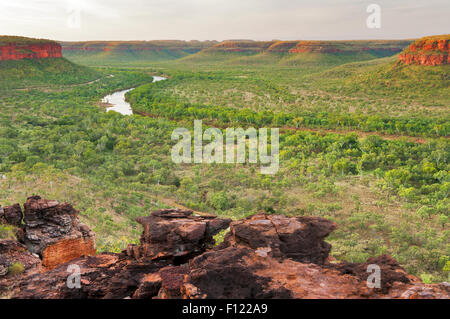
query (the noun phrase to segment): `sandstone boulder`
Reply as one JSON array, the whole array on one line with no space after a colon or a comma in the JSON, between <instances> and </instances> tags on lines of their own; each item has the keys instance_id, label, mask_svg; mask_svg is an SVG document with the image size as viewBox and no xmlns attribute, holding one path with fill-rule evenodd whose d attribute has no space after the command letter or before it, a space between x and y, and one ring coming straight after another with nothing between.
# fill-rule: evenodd
<instances>
[{"instance_id":1,"label":"sandstone boulder","mask_svg":"<svg viewBox=\"0 0 450 319\"><path fill-rule=\"evenodd\" d=\"M267 254L273 257L280 258L289 258L297 261L309 263L323 264L326 261L332 246L323 240L327 236L336 228L335 224L325 219L313 217L289 217L277 215L273 215L257 214L246 219L233 222L230 226L230 231L226 236L222 247L227 247L232 246L237 247L241 246L250 248L260 254L263 255Z\"/></svg>"},{"instance_id":2,"label":"sandstone boulder","mask_svg":"<svg viewBox=\"0 0 450 319\"><path fill-rule=\"evenodd\" d=\"M143 257L155 260L169 260L176 264L182 264L193 257L202 253L214 244L213 236L229 226L231 220L217 218L213 216L193 216L193 211L181 210L169 210L154 211L150 216L137 218L137 220L143 227L143 233L140 240L140 246L130 245L127 250L128 255L133 256L138 259Z\"/></svg>"},{"instance_id":3,"label":"sandstone boulder","mask_svg":"<svg viewBox=\"0 0 450 319\"><path fill-rule=\"evenodd\" d=\"M0 205L0 223L9 224L17 227L21 227L22 226L22 222L23 216L22 210L19 204L16 204L12 206L3 207L3 209Z\"/></svg>"},{"instance_id":4,"label":"sandstone boulder","mask_svg":"<svg viewBox=\"0 0 450 319\"><path fill-rule=\"evenodd\" d=\"M28 199L25 208L26 236L35 234L37 239L27 237L28 245L24 246L16 242L0 242L0 275L13 260L21 260L27 270L13 282L0 278L0 282L12 298L81 299L157 298L161 299L188 298L192 299L209 298L372 298L450 298L449 284L431 285L423 284L419 279L406 273L395 260L386 255L370 259L365 263L328 263L327 258L331 246L323 241L337 225L322 218L296 217L258 214L243 220L233 222L211 216L195 216L191 211L179 210L159 210L146 217L138 218L144 229L139 246L132 245L120 254L106 253L88 257L83 249L76 250L78 257L56 266L51 270L47 267L39 269L40 259L27 250L39 251L45 258L47 249L64 258L57 258L58 262L70 257L65 253L66 247L57 245L74 234L82 234L72 237L80 239L89 231L80 225L76 217L78 213L69 205L34 197ZM368 285L369 265L377 265L381 272L381 287L373 288ZM230 226L230 231L221 245L213 247L213 235ZM68 285L74 270L79 270L79 287Z\"/></svg>"},{"instance_id":5,"label":"sandstone boulder","mask_svg":"<svg viewBox=\"0 0 450 319\"><path fill-rule=\"evenodd\" d=\"M71 204L65 203L61 204L57 201L45 200L38 196L27 198L27 202L24 205L24 215L25 231L24 242L30 252L37 254L42 258L44 267L52 268L62 263L66 262L84 255L92 255L96 253L95 244L95 234L86 226L81 223L78 218L79 212L73 208Z\"/></svg>"}]
</instances>

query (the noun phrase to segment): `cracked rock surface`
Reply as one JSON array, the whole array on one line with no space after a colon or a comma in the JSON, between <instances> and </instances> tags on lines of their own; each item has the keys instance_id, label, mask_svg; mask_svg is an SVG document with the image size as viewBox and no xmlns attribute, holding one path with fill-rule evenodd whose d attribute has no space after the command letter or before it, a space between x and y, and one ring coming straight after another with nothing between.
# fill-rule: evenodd
<instances>
[{"instance_id":1,"label":"cracked rock surface","mask_svg":"<svg viewBox=\"0 0 450 319\"><path fill-rule=\"evenodd\" d=\"M0 241L0 292L11 298L48 299L121 299L228 298L378 298L433 299L450 297L450 285L446 283L429 285L410 275L391 257L386 255L370 258L364 263L329 263L328 257L331 247L324 239L337 227L334 223L322 218L310 217L290 217L275 215L257 214L242 220L233 221L212 216L195 216L192 211L180 210L159 210L136 220L144 227L139 245L130 245L121 254L106 253L89 256L82 254L48 268L35 252L45 257L45 252L51 247L60 255L69 250L68 241L92 238L89 230L79 223L76 217L78 213L71 205L31 197L25 205L25 245L14 241ZM372 265L378 266L381 274L379 288L370 288L368 284L368 268ZM75 264L80 271L80 289L69 289L67 283L71 269ZM18 260L25 265L23 274L11 276L5 269ZM226 228L231 228L222 243L215 247L213 236Z\"/></svg>"}]
</instances>

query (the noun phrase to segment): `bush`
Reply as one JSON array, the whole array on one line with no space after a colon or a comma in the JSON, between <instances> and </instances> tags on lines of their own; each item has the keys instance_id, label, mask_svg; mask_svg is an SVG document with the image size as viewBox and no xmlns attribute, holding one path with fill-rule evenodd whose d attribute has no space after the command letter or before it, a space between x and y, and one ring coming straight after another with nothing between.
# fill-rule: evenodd
<instances>
[{"instance_id":1,"label":"bush","mask_svg":"<svg viewBox=\"0 0 450 319\"><path fill-rule=\"evenodd\" d=\"M423 283L428 284L434 283L433 282L433 276L430 274L424 274L426 273L422 274L421 273L420 277L423 282Z\"/></svg>"},{"instance_id":2,"label":"bush","mask_svg":"<svg viewBox=\"0 0 450 319\"><path fill-rule=\"evenodd\" d=\"M23 265L19 262L14 262L9 268L9 274L14 275L12 276L17 275L23 273L24 271L25 270Z\"/></svg>"},{"instance_id":3,"label":"bush","mask_svg":"<svg viewBox=\"0 0 450 319\"><path fill-rule=\"evenodd\" d=\"M4 225L0 224L0 239L11 240L16 240L15 232L15 228L13 226L9 225Z\"/></svg>"}]
</instances>

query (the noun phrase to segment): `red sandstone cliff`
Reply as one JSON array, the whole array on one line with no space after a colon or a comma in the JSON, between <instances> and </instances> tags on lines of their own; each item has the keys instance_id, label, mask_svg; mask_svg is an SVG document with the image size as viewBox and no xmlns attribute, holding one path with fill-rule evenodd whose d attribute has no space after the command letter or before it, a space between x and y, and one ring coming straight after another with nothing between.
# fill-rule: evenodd
<instances>
[{"instance_id":1,"label":"red sandstone cliff","mask_svg":"<svg viewBox=\"0 0 450 319\"><path fill-rule=\"evenodd\" d=\"M208 51L236 52L264 53L262 52L277 53L290 53L292 54L310 52L315 53L337 53L360 52L376 52L389 54L393 54L400 51L410 43L402 40L396 41L385 41L379 40L377 41L269 41L265 42L257 41L225 41L218 44L213 47L205 50Z\"/></svg>"},{"instance_id":2,"label":"red sandstone cliff","mask_svg":"<svg viewBox=\"0 0 450 319\"><path fill-rule=\"evenodd\" d=\"M0 61L9 60L35 59L56 58L62 58L62 51L61 46L57 43L50 42L40 43L24 44L11 42L7 43L3 42L4 43L0 42Z\"/></svg>"},{"instance_id":3,"label":"red sandstone cliff","mask_svg":"<svg viewBox=\"0 0 450 319\"><path fill-rule=\"evenodd\" d=\"M448 64L450 63L450 57L449 53L450 47L450 35L444 35L440 36L436 36L423 38L418 40L414 42L404 51L399 55L399 61L407 65L414 64L421 65L434 66Z\"/></svg>"}]
</instances>

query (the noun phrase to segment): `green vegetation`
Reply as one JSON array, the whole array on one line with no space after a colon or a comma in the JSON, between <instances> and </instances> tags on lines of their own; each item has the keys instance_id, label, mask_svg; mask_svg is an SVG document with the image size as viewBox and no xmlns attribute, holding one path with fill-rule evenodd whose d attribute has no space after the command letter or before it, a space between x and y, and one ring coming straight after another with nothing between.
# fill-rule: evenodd
<instances>
[{"instance_id":1,"label":"green vegetation","mask_svg":"<svg viewBox=\"0 0 450 319\"><path fill-rule=\"evenodd\" d=\"M121 250L130 242L137 241L141 230L135 221L136 217L148 214L152 210L177 204L196 210L239 219L257 212L325 217L336 222L339 228L327 240L333 245L332 254L336 259L361 262L374 255L391 254L409 272L433 282L447 280L449 257L449 215L450 167L448 67L405 67L388 58L345 64L341 61L298 64L269 63L276 54L251 56L233 54L233 63L224 63L219 53L202 58L202 54L168 62L156 62L146 68L130 68L130 61L123 63L127 68L105 68L96 70L99 81L75 85L43 83L43 87L23 90L0 89L0 174L7 177L0 180L0 205L24 202L26 195L39 194L47 198L71 202L82 212L81 217L97 234L97 245L100 250ZM249 126L281 127L280 144L280 171L274 176L260 174L258 164L174 164L170 158L172 130L178 127L192 128L194 119L204 119L204 126L245 128ZM127 95L134 109L152 116L122 116L113 112L106 113L99 103L102 97L118 89L139 87ZM169 80L151 84L151 74L168 74ZM63 83L76 83L77 76L67 72ZM252 63L250 59L262 59L265 63ZM18 86L24 86L25 79L18 81ZM216 236L220 242L224 232Z\"/></svg>"},{"instance_id":2,"label":"green vegetation","mask_svg":"<svg viewBox=\"0 0 450 319\"><path fill-rule=\"evenodd\" d=\"M214 45L216 41L174 41L169 40L165 41L141 41L119 42L91 41L93 42L66 42L62 43L64 50L64 56L74 62L91 66L121 66L125 65L134 66L147 66L149 61L155 62L178 59L192 54L198 52L204 48Z\"/></svg>"},{"instance_id":3,"label":"green vegetation","mask_svg":"<svg viewBox=\"0 0 450 319\"><path fill-rule=\"evenodd\" d=\"M19 262L14 262L9 268L9 272L7 273L13 276L20 274L24 272L24 266Z\"/></svg>"},{"instance_id":4,"label":"green vegetation","mask_svg":"<svg viewBox=\"0 0 450 319\"><path fill-rule=\"evenodd\" d=\"M15 61L0 61L0 89L11 89L35 87L42 87L50 85L58 85L62 84L66 85L77 84L92 81L98 79L102 74L86 67L77 65L65 59L57 58L59 59L47 59L35 60L27 59Z\"/></svg>"},{"instance_id":5,"label":"green vegetation","mask_svg":"<svg viewBox=\"0 0 450 319\"><path fill-rule=\"evenodd\" d=\"M448 67L405 67L392 62L379 65L359 63L329 69L314 75L309 74L310 67L294 69L290 68L262 67L260 71L253 67L198 72L188 71L173 71L171 80L141 87L129 94L134 110L156 116L183 119L189 118L212 120L221 123L242 123L253 126L264 126L317 128L348 131L353 130L415 136L448 136L450 129L449 115L445 103L450 99L448 83Z\"/></svg>"},{"instance_id":6,"label":"green vegetation","mask_svg":"<svg viewBox=\"0 0 450 319\"><path fill-rule=\"evenodd\" d=\"M15 240L16 238L16 230L14 226L10 225L5 225L0 223L0 240Z\"/></svg>"},{"instance_id":7,"label":"green vegetation","mask_svg":"<svg viewBox=\"0 0 450 319\"><path fill-rule=\"evenodd\" d=\"M25 37L13 36L0 36L0 45L12 43L14 43L17 45L27 45L31 44L48 43L54 43L55 41L44 39L29 38Z\"/></svg>"}]
</instances>

